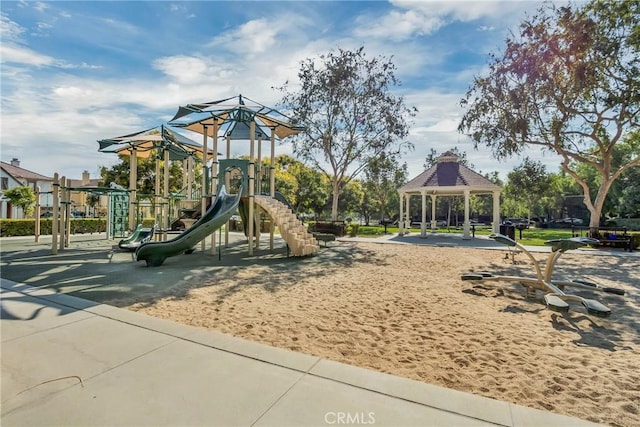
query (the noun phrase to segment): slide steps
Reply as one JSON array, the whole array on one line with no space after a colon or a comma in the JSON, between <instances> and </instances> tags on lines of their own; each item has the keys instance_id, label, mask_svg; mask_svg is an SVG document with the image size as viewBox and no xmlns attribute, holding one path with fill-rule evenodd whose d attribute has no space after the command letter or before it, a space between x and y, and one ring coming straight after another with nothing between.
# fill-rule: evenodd
<instances>
[{"instance_id":1,"label":"slide steps","mask_svg":"<svg viewBox=\"0 0 640 427\"><path fill-rule=\"evenodd\" d=\"M277 200L267 196L255 196L255 203L262 208L273 220L275 224L280 230L281 235L289 247L291 255L296 256L303 256L310 255L318 251L319 247L318 242L291 210L284 204Z\"/></svg>"}]
</instances>

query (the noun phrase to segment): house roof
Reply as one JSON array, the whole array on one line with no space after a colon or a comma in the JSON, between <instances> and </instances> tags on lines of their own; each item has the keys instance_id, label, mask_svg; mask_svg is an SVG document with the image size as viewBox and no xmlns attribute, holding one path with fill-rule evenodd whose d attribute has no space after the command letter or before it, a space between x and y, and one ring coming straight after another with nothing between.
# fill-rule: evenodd
<instances>
[{"instance_id":1,"label":"house roof","mask_svg":"<svg viewBox=\"0 0 640 427\"><path fill-rule=\"evenodd\" d=\"M23 179L29 182L40 181L53 181L53 178L45 176L11 164L4 162L0 162L0 167L6 171L10 175L17 179Z\"/></svg>"},{"instance_id":2,"label":"house roof","mask_svg":"<svg viewBox=\"0 0 640 427\"><path fill-rule=\"evenodd\" d=\"M464 165L459 162L459 158L451 152L447 152L440 157L434 165L411 180L399 189L400 192L421 192L426 191L440 193L460 193L465 190L478 191L500 191L501 187L495 184L483 176Z\"/></svg>"}]
</instances>

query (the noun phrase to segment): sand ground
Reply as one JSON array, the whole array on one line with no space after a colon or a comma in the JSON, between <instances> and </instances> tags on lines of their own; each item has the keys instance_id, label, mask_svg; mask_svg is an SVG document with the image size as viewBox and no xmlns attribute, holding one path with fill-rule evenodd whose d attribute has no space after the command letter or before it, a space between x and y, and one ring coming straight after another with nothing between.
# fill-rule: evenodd
<instances>
[{"instance_id":1,"label":"sand ground","mask_svg":"<svg viewBox=\"0 0 640 427\"><path fill-rule=\"evenodd\" d=\"M577 250L563 255L558 262L555 278L589 278L602 285L626 289L625 297L578 290L573 293L600 300L614 311L610 319L588 316L583 306L575 305L567 315L547 310L542 299L527 298L522 285L505 283L476 283L460 280L460 273L485 270L508 275L533 275L532 263L521 253L512 261L504 258L504 251L478 249L366 243L336 242L313 257L293 260L280 264L257 263L228 268L202 280L179 284L152 297L128 302L128 308L158 317L212 329L256 341L430 383L610 425L640 426L640 257L590 255ZM546 254L537 254L535 258L546 259Z\"/></svg>"}]
</instances>

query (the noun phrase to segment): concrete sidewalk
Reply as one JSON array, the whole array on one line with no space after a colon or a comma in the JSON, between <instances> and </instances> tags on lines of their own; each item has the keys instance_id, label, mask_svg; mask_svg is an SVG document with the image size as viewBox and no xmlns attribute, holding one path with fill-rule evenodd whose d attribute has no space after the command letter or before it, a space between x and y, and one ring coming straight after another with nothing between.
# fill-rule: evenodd
<instances>
[{"instance_id":1,"label":"concrete sidewalk","mask_svg":"<svg viewBox=\"0 0 640 427\"><path fill-rule=\"evenodd\" d=\"M47 425L129 425L223 425L258 426L389 425L395 426L416 425L460 426L467 425L544 426L594 425L585 421L473 395L263 345L207 330L175 323L62 294L1 279L2 335L2 426Z\"/></svg>"}]
</instances>

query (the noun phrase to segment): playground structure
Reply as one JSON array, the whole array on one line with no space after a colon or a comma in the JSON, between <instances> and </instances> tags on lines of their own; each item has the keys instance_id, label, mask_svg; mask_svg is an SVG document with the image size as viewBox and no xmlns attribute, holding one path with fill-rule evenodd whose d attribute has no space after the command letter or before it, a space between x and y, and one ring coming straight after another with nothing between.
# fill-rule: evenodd
<instances>
[{"instance_id":1,"label":"playground structure","mask_svg":"<svg viewBox=\"0 0 640 427\"><path fill-rule=\"evenodd\" d=\"M625 295L624 290L608 287L604 287L592 282L581 280L560 281L552 279L553 270L560 256L567 251L599 243L596 239L584 237L576 237L565 239L558 239L545 242L546 246L551 246L551 252L547 258L544 273L540 264L526 248L509 237L501 234L493 234L489 236L500 243L504 244L510 249L516 249L527 255L533 261L536 277L527 277L495 275L490 272L475 272L463 274L460 279L467 281L482 282L497 281L521 283L526 289L528 297L536 297L536 291L544 291L544 298L547 308L557 312L565 313L569 311L569 302L580 302L586 309L589 314L599 317L609 317L612 311L599 301L565 293L564 288L569 287L604 292L619 295Z\"/></svg>"},{"instance_id":2,"label":"playground structure","mask_svg":"<svg viewBox=\"0 0 640 427\"><path fill-rule=\"evenodd\" d=\"M225 246L229 241L228 220L238 206L246 228L249 256L260 246L260 215L271 216L269 235L269 249L274 250L274 232L277 225L288 247L288 255L303 256L315 253L319 247L317 240L310 234L289 208L287 201L276 201L275 180L275 139L291 136L303 130L276 116L281 114L275 110L256 103L249 105L240 94L236 102L226 103L236 97L211 102L180 107L170 125L203 134L202 146L164 125L135 133L98 141L100 151L129 157L130 175L129 189L125 189L114 184L108 188L69 188L65 179L56 174L52 192L54 201L53 214L61 219L53 221L52 255L68 246L70 237L70 191L87 191L109 196L107 239L121 236L120 248L131 250L147 246L137 259L147 260L149 265L159 265L175 252L194 252L192 247L184 249L176 242L192 242L196 237L204 252L206 237L211 236L211 253L216 251L216 230L225 225ZM155 160L155 179L154 194L138 194L137 158L151 158ZM182 192L169 193L169 169L172 161L181 161L184 169ZM231 158L231 140L249 141L249 160ZM217 197L225 196L220 202L226 207L229 199L226 189L235 189L238 200L233 211L224 210L225 215L220 215ZM151 208L155 224L150 230L142 225L141 211L147 206ZM270 137L270 165L262 168L262 144L265 137ZM172 222L182 221L183 234L168 240ZM194 172L196 162L202 165L202 183L195 183ZM219 159L219 139L226 139L226 159ZM148 244L161 242L174 242L166 246ZM265 193L262 188L265 180L269 188ZM176 214L171 219L171 206ZM209 139L214 145L208 148ZM219 214L213 214L214 207Z\"/></svg>"},{"instance_id":3,"label":"playground structure","mask_svg":"<svg viewBox=\"0 0 640 427\"><path fill-rule=\"evenodd\" d=\"M265 195L255 195L252 203L250 196L243 190L248 188L249 180L247 172L248 161L237 159L220 160L220 170L218 178L219 190L215 200L204 214L191 226L172 240L145 243L139 246L136 251L135 257L137 261L145 260L148 266L160 266L166 258L180 254L193 252L193 247L210 235L215 236L214 232L227 223L236 210L240 212L245 226L245 236L256 238L256 246L259 246L260 230L258 226L260 215L264 213L270 216L270 232L272 238L274 229L277 226L288 247L288 254L295 256L304 256L314 254L318 249L318 243L296 216L286 203ZM229 194L226 189L235 187L236 195ZM248 214L252 205L257 208L252 216ZM225 230L225 242L228 242L229 226Z\"/></svg>"},{"instance_id":4,"label":"playground structure","mask_svg":"<svg viewBox=\"0 0 640 427\"><path fill-rule=\"evenodd\" d=\"M137 193L137 159L153 157L156 161L155 188L152 206L154 216L156 241L169 241L167 236L172 230L183 229L185 234L192 228L199 228L199 232L190 231L187 235L201 237L201 250L205 250L205 238L211 235L211 252L215 252L216 236L213 229L205 236L200 235L205 228L209 229L213 220L211 212L217 202L216 195L223 187L233 193L232 180L241 183L235 186L240 191L238 204L248 242L249 256L260 244L260 215L271 216L269 235L269 249L274 250L274 228L278 226L288 247L288 255L302 256L314 253L318 248L318 243L283 202L265 200L275 197L275 138L282 139L299 132L303 129L290 124L281 113L257 103L249 104L241 95L213 102L181 106L169 124L174 127L184 128L204 136L201 146L164 125L136 133L98 141L100 145L99 151L128 156L131 169L128 208L128 230L132 231L139 226L139 212L144 203ZM181 194L169 193L169 164L176 160L183 161L183 188ZM231 143L235 140L249 141L249 160L231 159ZM262 168L262 144L265 137L270 137L271 161L268 167ZM196 183L194 177L194 166L197 162L202 165L202 182ZM218 228L225 224L225 245L228 245L228 219L218 225L221 217L217 215L214 221ZM226 159L219 159L220 153L220 139L226 140ZM163 163L164 181L161 190L160 167ZM149 265L161 264L159 253ZM188 240L181 235L172 240L175 247L176 240ZM268 181L268 192L263 193L262 185ZM171 249L156 250L173 254ZM146 252L155 249L144 249L140 260ZM255 151L257 141L257 157Z\"/></svg>"}]
</instances>

